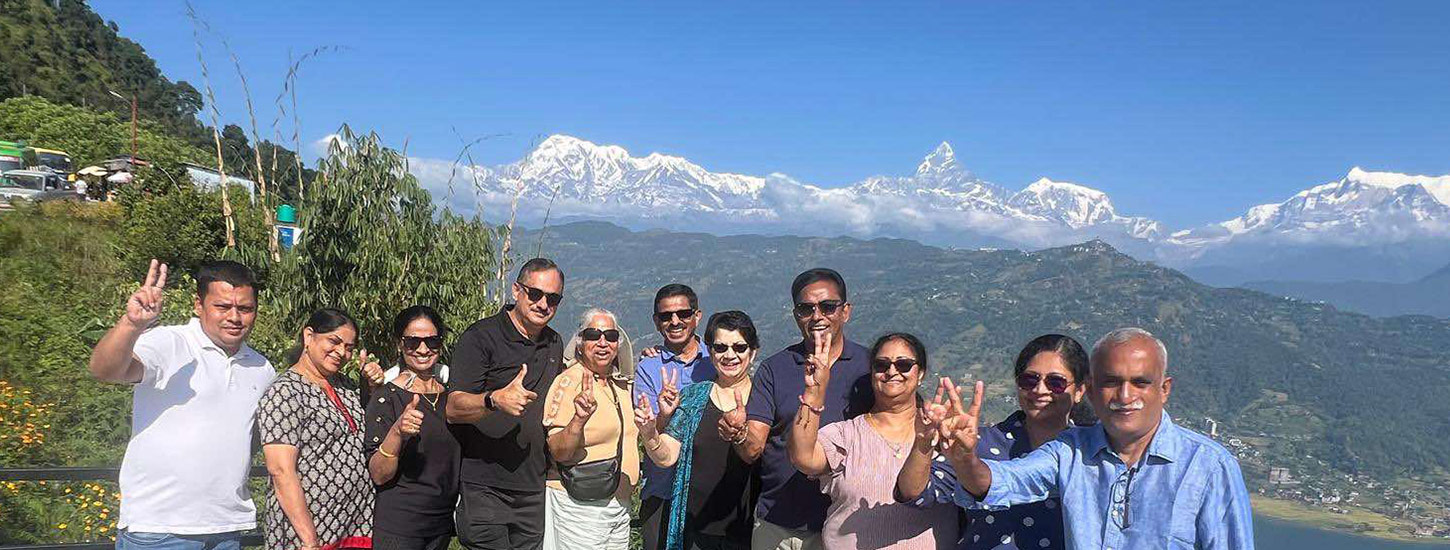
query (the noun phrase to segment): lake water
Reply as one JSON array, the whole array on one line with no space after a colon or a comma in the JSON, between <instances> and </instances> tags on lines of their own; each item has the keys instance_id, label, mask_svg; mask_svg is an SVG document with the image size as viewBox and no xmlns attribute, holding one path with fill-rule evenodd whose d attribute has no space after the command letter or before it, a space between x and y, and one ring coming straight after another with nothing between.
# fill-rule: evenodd
<instances>
[{"instance_id":1,"label":"lake water","mask_svg":"<svg viewBox=\"0 0 1450 550\"><path fill-rule=\"evenodd\" d=\"M1450 550L1450 541L1435 543L1411 543L1387 541L1352 534L1316 529L1299 524L1269 519L1256 515L1254 524L1257 550Z\"/></svg>"}]
</instances>

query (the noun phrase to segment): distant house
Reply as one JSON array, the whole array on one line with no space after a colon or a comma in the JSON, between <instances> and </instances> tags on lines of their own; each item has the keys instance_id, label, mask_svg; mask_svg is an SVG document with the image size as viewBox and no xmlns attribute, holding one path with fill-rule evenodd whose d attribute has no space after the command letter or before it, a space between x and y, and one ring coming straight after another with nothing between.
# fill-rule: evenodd
<instances>
[{"instance_id":1,"label":"distant house","mask_svg":"<svg viewBox=\"0 0 1450 550\"><path fill-rule=\"evenodd\" d=\"M198 188L205 189L215 189L219 187L221 182L221 174L215 169L189 163L183 163L189 177ZM228 174L225 180L229 186L244 186L252 197L255 197L257 185L252 180Z\"/></svg>"}]
</instances>

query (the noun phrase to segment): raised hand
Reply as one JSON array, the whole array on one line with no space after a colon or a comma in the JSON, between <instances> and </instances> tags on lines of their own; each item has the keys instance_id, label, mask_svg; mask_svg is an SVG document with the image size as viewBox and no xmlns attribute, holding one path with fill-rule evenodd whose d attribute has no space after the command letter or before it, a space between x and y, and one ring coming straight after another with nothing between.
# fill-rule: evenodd
<instances>
[{"instance_id":1,"label":"raised hand","mask_svg":"<svg viewBox=\"0 0 1450 550\"><path fill-rule=\"evenodd\" d=\"M741 440L747 428L747 418L745 409L746 399L740 388L736 387L732 393L735 398L735 407L723 413L717 425L717 430L721 438L732 443Z\"/></svg>"},{"instance_id":2,"label":"raised hand","mask_svg":"<svg viewBox=\"0 0 1450 550\"><path fill-rule=\"evenodd\" d=\"M523 364L515 378L505 387L494 391L491 395L492 402L497 409L512 416L520 416L527 405L537 398L537 394L523 386L528 369L527 365Z\"/></svg>"},{"instance_id":3,"label":"raised hand","mask_svg":"<svg viewBox=\"0 0 1450 550\"><path fill-rule=\"evenodd\" d=\"M587 421L595 411L597 407L593 389L594 381L593 383L594 375L590 372L583 373L579 394L574 398L574 413L575 420L582 423Z\"/></svg>"},{"instance_id":4,"label":"raised hand","mask_svg":"<svg viewBox=\"0 0 1450 550\"><path fill-rule=\"evenodd\" d=\"M420 433L421 427L424 417L421 411L417 410L419 402L419 396L415 393L412 399L395 422L393 428L405 439L413 437Z\"/></svg>"},{"instance_id":5,"label":"raised hand","mask_svg":"<svg viewBox=\"0 0 1450 550\"><path fill-rule=\"evenodd\" d=\"M810 392L814 387L823 390L829 380L830 372L832 367L830 357L832 335L828 332L820 332L814 340L814 351L807 358L805 366L805 381L806 391Z\"/></svg>"},{"instance_id":6,"label":"raised hand","mask_svg":"<svg viewBox=\"0 0 1450 550\"><path fill-rule=\"evenodd\" d=\"M162 310L162 303L164 299L164 288L167 276L167 265L152 258L146 278L141 286L127 300L124 317L124 321L138 328L146 328L153 324L159 317Z\"/></svg>"},{"instance_id":7,"label":"raised hand","mask_svg":"<svg viewBox=\"0 0 1450 550\"><path fill-rule=\"evenodd\" d=\"M656 425L656 417L649 403L648 397L644 395L639 395L635 405L634 420L637 426L640 438L645 441L649 441L655 438L658 434L658 429Z\"/></svg>"},{"instance_id":8,"label":"raised hand","mask_svg":"<svg viewBox=\"0 0 1450 550\"><path fill-rule=\"evenodd\" d=\"M980 410L983 398L984 386L983 381L977 381L974 385L973 399L969 407L964 409L959 391L950 379L945 379L946 391L950 403L947 417L941 421L939 429L940 444L944 453L954 457L966 457L975 452L975 447L979 439Z\"/></svg>"},{"instance_id":9,"label":"raised hand","mask_svg":"<svg viewBox=\"0 0 1450 550\"><path fill-rule=\"evenodd\" d=\"M659 405L660 409L659 416L666 419L670 418L677 409L680 402L679 380L681 369L676 368L672 369L667 369L662 373L663 385L659 395Z\"/></svg>"},{"instance_id":10,"label":"raised hand","mask_svg":"<svg viewBox=\"0 0 1450 550\"><path fill-rule=\"evenodd\" d=\"M362 366L361 371L364 379L371 387L375 388L381 386L384 381L384 372L379 363L375 358L371 358L368 352L364 348L359 355L359 362Z\"/></svg>"},{"instance_id":11,"label":"raised hand","mask_svg":"<svg viewBox=\"0 0 1450 550\"><path fill-rule=\"evenodd\" d=\"M917 412L915 428L915 443L918 449L927 452L933 449L938 438L938 429L942 421L947 417L948 407L945 398L945 389L948 379L942 378L939 384L934 398L925 402Z\"/></svg>"}]
</instances>

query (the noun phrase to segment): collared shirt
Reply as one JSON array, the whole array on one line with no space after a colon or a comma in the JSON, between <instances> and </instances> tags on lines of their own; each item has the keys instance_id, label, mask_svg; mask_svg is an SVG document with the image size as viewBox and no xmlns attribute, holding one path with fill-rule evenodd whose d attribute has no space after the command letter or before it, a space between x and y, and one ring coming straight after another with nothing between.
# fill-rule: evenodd
<instances>
[{"instance_id":1,"label":"collared shirt","mask_svg":"<svg viewBox=\"0 0 1450 550\"><path fill-rule=\"evenodd\" d=\"M804 365L808 351L804 343L797 343L768 358L758 367L753 379L752 391L746 408L748 419L766 423L772 427L760 460L761 492L756 509L757 518L787 529L818 531L822 529L830 502L828 497L820 492L819 484L798 472L790 460L786 448L786 438L800 406L800 397L804 392ZM874 402L870 379L869 350L847 339L838 360L833 365L819 421L821 426L852 418L869 411Z\"/></svg>"},{"instance_id":2,"label":"collared shirt","mask_svg":"<svg viewBox=\"0 0 1450 550\"><path fill-rule=\"evenodd\" d=\"M664 345L654 346L660 353L655 357L645 357L636 364L634 392L637 398L642 395L650 402L654 411L659 412L659 393L663 387L664 369L680 371L680 391L694 383L713 380L716 374L713 364L710 359L707 346L695 336L699 352L688 362ZM655 497L669 499L674 476L674 467L662 468L648 460L643 460L643 468L645 484L640 498Z\"/></svg>"},{"instance_id":3,"label":"collared shirt","mask_svg":"<svg viewBox=\"0 0 1450 550\"><path fill-rule=\"evenodd\" d=\"M181 534L209 534L250 529L256 527L256 509L247 491L255 413L259 401L277 374L267 359L246 344L230 357L208 337L195 317L188 324L151 328L139 337L132 353L144 365L143 377L133 390L132 432L118 480L122 497L118 527L138 532Z\"/></svg>"},{"instance_id":4,"label":"collared shirt","mask_svg":"<svg viewBox=\"0 0 1450 550\"><path fill-rule=\"evenodd\" d=\"M1156 433L1139 465L1130 467L1111 449L1103 425L1070 429L1023 458L1010 461L985 461L992 473L992 486L981 503L988 507L1010 506L1061 496L1063 521L1070 549L1125 550L1170 548L1225 549L1253 549L1251 507L1239 464L1225 448L1205 436L1180 427L1164 412ZM964 490L959 492L959 503L974 501Z\"/></svg>"},{"instance_id":5,"label":"collared shirt","mask_svg":"<svg viewBox=\"0 0 1450 550\"><path fill-rule=\"evenodd\" d=\"M511 305L494 314L475 323L462 333L454 350L447 389L477 394L500 389L508 385L524 365L529 366L522 385L542 397L562 368L563 343L559 334L546 326L534 340L520 333L508 315ZM462 448L462 464L460 478L466 491L468 484L526 492L543 492L548 460L543 422L544 400L536 397L518 417L501 412L491 412L475 424L450 424Z\"/></svg>"},{"instance_id":6,"label":"collared shirt","mask_svg":"<svg viewBox=\"0 0 1450 550\"><path fill-rule=\"evenodd\" d=\"M1012 506L1006 509L987 510L975 505L969 506L965 511L966 523L961 531L960 550L1014 550L1041 549L1058 550L1066 548L1059 498L1052 497L1042 501ZM1027 455L1033 450L1025 424L1025 413L1018 411L995 425L982 429L976 449L976 454L985 461L998 461L1020 458ZM930 507L952 504L961 488L954 467L939 454L932 462L929 483L910 504L917 507Z\"/></svg>"}]
</instances>

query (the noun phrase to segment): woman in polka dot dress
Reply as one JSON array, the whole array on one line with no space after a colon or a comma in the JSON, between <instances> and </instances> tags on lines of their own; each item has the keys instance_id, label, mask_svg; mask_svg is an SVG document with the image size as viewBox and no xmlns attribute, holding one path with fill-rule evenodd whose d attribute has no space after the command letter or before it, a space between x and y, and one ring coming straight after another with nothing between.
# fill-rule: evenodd
<instances>
[{"instance_id":1,"label":"woman in polka dot dress","mask_svg":"<svg viewBox=\"0 0 1450 550\"><path fill-rule=\"evenodd\" d=\"M1080 344L1069 336L1050 334L1035 338L1020 352L1014 366L1019 410L995 425L982 428L976 452L983 460L1007 460L1024 456L1073 425L1070 415L1084 393L1083 383L1088 375L1088 356ZM956 504L965 510L959 550L1003 550L1066 549L1059 499L1054 498L1001 510L983 510L962 489L950 464L942 456L930 457L931 444L919 444L903 467L897 481L897 497L916 507L927 508Z\"/></svg>"}]
</instances>

